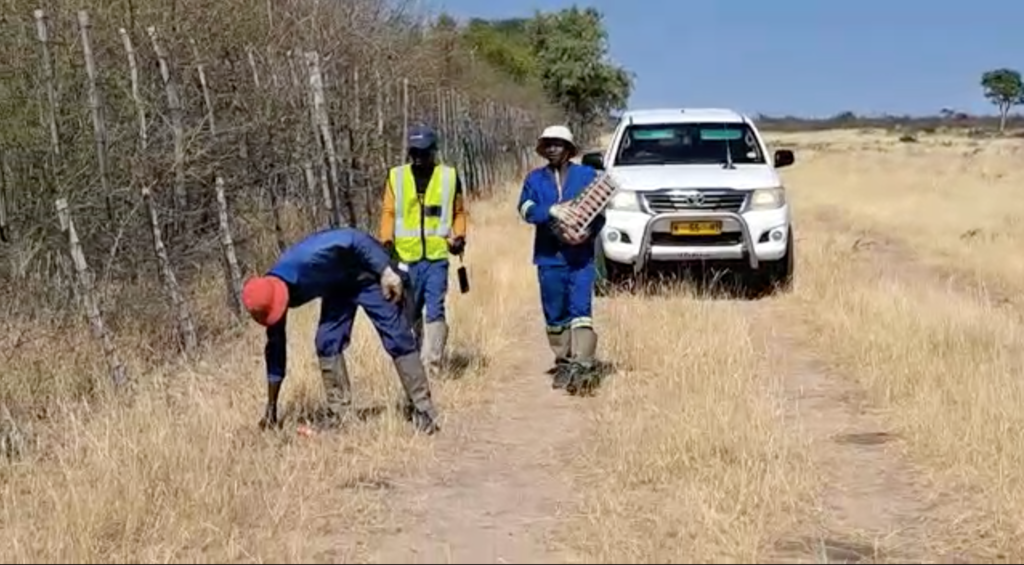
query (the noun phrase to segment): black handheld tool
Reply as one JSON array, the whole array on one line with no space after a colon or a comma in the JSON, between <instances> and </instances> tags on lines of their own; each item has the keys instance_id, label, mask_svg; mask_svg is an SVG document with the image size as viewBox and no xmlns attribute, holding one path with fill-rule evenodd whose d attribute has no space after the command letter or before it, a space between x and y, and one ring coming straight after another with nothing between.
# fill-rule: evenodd
<instances>
[{"instance_id":1,"label":"black handheld tool","mask_svg":"<svg viewBox=\"0 0 1024 565\"><path fill-rule=\"evenodd\" d=\"M466 267L462 264L463 260L463 255L459 254L460 265L457 270L457 274L460 292L464 294L468 293L470 289L468 274Z\"/></svg>"}]
</instances>

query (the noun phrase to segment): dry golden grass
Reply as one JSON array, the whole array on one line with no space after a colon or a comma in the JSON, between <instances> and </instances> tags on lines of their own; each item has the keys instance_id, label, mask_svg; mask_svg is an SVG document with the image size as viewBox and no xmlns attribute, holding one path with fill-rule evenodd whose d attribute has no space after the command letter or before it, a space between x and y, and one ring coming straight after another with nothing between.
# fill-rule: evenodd
<instances>
[{"instance_id":1,"label":"dry golden grass","mask_svg":"<svg viewBox=\"0 0 1024 565\"><path fill-rule=\"evenodd\" d=\"M798 211L830 209L845 217L854 227L872 230L876 237L892 238L913 249L920 259L939 267L956 266L962 276L1003 286L1024 288L1024 260L1018 252L1020 240L1024 240L1024 200L1019 197L1020 187L1024 185L1024 170L1019 166L1024 153L1024 144L1020 139L976 140L950 135L923 135L917 143L900 143L896 134L858 134L854 132L825 132L814 134L773 136L777 145L795 141L798 151L798 165L786 172L794 181L794 201Z\"/></svg>"},{"instance_id":2,"label":"dry golden grass","mask_svg":"<svg viewBox=\"0 0 1024 565\"><path fill-rule=\"evenodd\" d=\"M600 300L596 317L602 341L602 354L621 368L588 409L591 430L578 451L576 488L585 493L581 517L565 526L564 535L586 562L754 562L765 559L776 542L808 519L817 479L814 470L808 467L803 436L785 424L778 376L766 351L766 342L758 337L751 326L747 304L693 297L684 289L674 289L665 298L617 297Z\"/></svg>"},{"instance_id":3,"label":"dry golden grass","mask_svg":"<svg viewBox=\"0 0 1024 565\"><path fill-rule=\"evenodd\" d=\"M834 137L826 136L787 136L780 141L814 149L798 153L798 164L785 173L796 211L800 266L797 292L785 300L803 319L809 342L867 390L874 405L882 407L895 431L903 436L905 449L919 463L933 495L960 500L962 507L940 550L1013 561L1024 557L1020 533L1024 511L1024 444L1019 433L1022 423L1024 328L1020 308L978 287L986 284L1019 291L1024 262L1019 252L1024 240L1019 220L1024 207L1017 195L1021 185L1020 141L979 142L950 137L924 138L920 144L902 144L870 135ZM958 275L980 285L949 282L949 275Z\"/></svg>"}]
</instances>

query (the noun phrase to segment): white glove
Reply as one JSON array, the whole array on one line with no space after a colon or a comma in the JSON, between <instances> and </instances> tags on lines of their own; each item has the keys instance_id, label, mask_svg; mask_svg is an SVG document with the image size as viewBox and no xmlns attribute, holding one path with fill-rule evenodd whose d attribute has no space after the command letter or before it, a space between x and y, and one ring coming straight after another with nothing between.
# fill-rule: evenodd
<instances>
[{"instance_id":1,"label":"white glove","mask_svg":"<svg viewBox=\"0 0 1024 565\"><path fill-rule=\"evenodd\" d=\"M385 299L392 302L397 302L401 299L403 288L401 277L389 266L382 273L380 281Z\"/></svg>"},{"instance_id":2,"label":"white glove","mask_svg":"<svg viewBox=\"0 0 1024 565\"><path fill-rule=\"evenodd\" d=\"M567 222L571 220L573 216L572 209L561 204L554 204L549 210L549 214L560 221Z\"/></svg>"}]
</instances>

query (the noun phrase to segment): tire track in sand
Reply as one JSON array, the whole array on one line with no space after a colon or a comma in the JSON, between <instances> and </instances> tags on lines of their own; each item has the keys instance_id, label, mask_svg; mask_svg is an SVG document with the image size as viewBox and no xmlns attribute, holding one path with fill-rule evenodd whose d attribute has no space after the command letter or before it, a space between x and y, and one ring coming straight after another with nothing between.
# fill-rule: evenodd
<instances>
[{"instance_id":1,"label":"tire track in sand","mask_svg":"<svg viewBox=\"0 0 1024 565\"><path fill-rule=\"evenodd\" d=\"M786 418L792 428L810 441L810 456L822 482L816 524L808 531L798 533L778 544L776 560L783 562L876 563L907 562L947 562L955 556L935 555L933 549L941 541L946 502L937 494L924 492L917 472L895 447L901 439L887 430L881 414L870 406L862 389L852 380L829 369L808 345L803 333L806 326L784 297L749 305L761 338L766 340L773 364L781 373Z\"/></svg>"}]
</instances>

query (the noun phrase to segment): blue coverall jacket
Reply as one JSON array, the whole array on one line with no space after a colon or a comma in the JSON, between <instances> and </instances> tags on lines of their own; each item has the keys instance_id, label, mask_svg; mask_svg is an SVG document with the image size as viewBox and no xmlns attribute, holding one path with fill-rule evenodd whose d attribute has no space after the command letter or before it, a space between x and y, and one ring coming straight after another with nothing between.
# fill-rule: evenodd
<instances>
[{"instance_id":1,"label":"blue coverall jacket","mask_svg":"<svg viewBox=\"0 0 1024 565\"><path fill-rule=\"evenodd\" d=\"M380 276L392 262L386 249L370 235L354 228L340 228L316 232L284 251L276 263L266 274L279 278L287 284L289 292L289 308L299 307L317 298L321 298L321 314L316 337L317 354L322 357L337 355L348 343L357 306L362 306L379 333L389 354L396 357L417 351L415 339L400 306L385 300L379 281ZM279 323L268 328L265 354L268 381L277 383L284 379L287 359L286 314Z\"/></svg>"},{"instance_id":2,"label":"blue coverall jacket","mask_svg":"<svg viewBox=\"0 0 1024 565\"><path fill-rule=\"evenodd\" d=\"M560 196L554 173L548 166L535 169L526 176L519 200L519 213L525 221L535 226L533 253L533 263L537 266L542 302L548 333L556 334L572 327L591 327L593 290L596 277L595 252L596 239L605 222L603 214L598 216L591 225L589 238L578 245L571 245L560 240L551 227L552 218L549 211L554 204L570 201L595 179L596 171L588 166L570 163Z\"/></svg>"},{"instance_id":3,"label":"blue coverall jacket","mask_svg":"<svg viewBox=\"0 0 1024 565\"><path fill-rule=\"evenodd\" d=\"M596 172L592 167L571 163L563 183L561 198L553 171L547 166L532 170L525 178L518 204L521 217L527 222L535 226L535 233L533 251L533 261L535 265L579 265L594 261L594 249L597 235L604 225L605 221L603 214L598 216L591 225L591 234L588 240L578 245L570 245L562 242L551 228L552 218L549 211L554 204L568 202L574 198L596 178Z\"/></svg>"}]
</instances>

